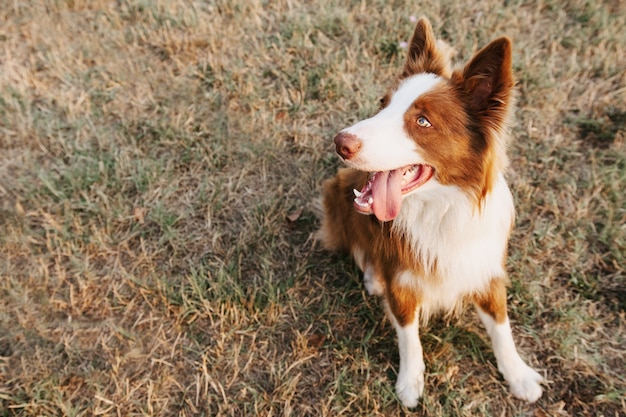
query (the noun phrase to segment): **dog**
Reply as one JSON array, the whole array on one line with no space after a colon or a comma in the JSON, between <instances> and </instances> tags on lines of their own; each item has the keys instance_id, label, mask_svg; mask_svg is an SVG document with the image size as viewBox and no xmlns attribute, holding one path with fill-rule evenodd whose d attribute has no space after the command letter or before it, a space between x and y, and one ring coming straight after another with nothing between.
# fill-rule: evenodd
<instances>
[{"instance_id":1,"label":"dog","mask_svg":"<svg viewBox=\"0 0 626 417\"><path fill-rule=\"evenodd\" d=\"M373 116L340 131L334 139L335 150L347 166L323 184L323 217L318 235L326 249L350 253L363 273L364 285L369 294L383 296L387 315L397 333L400 361L396 387L397 396L406 407L415 407L423 394L425 368L418 324L427 322L431 315L442 312L452 315L466 302L472 302L490 337L499 369L515 397L533 403L542 395L542 377L524 362L516 350L507 313L506 296L507 274L505 268L508 241L514 221L513 198L504 177L508 162L506 150L514 102L514 83L511 41L505 37L498 38L479 51L461 68L451 68L451 47L436 39L429 21L423 17L417 21L402 71L390 90L381 100L380 110Z\"/></svg>"}]
</instances>

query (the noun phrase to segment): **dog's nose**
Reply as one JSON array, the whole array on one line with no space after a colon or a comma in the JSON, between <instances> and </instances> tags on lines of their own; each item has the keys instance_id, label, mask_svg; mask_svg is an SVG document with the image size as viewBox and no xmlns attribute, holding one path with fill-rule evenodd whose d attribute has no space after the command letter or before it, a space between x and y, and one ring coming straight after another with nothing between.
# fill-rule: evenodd
<instances>
[{"instance_id":1,"label":"dog's nose","mask_svg":"<svg viewBox=\"0 0 626 417\"><path fill-rule=\"evenodd\" d=\"M348 160L355 156L359 151L361 149L362 143L357 136L349 133L341 132L334 138L334 142L336 146L336 150L337 154L341 156L344 160Z\"/></svg>"}]
</instances>

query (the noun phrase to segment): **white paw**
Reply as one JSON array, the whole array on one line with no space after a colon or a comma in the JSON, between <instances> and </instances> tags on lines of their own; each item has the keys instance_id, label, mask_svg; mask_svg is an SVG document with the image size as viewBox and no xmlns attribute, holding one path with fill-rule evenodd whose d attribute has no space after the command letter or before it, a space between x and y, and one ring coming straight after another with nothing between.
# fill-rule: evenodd
<instances>
[{"instance_id":1,"label":"white paw","mask_svg":"<svg viewBox=\"0 0 626 417\"><path fill-rule=\"evenodd\" d=\"M511 392L514 396L530 403L533 403L541 397L543 391L540 384L543 380L542 376L525 364L524 368L519 370L513 378L507 379L509 383Z\"/></svg>"},{"instance_id":2,"label":"white paw","mask_svg":"<svg viewBox=\"0 0 626 417\"><path fill-rule=\"evenodd\" d=\"M363 275L364 283L366 289L369 295L383 295L383 287L381 283L380 279L376 274L373 267L370 264L365 270Z\"/></svg>"},{"instance_id":3,"label":"white paw","mask_svg":"<svg viewBox=\"0 0 626 417\"><path fill-rule=\"evenodd\" d=\"M409 408L416 407L420 398L422 397L424 388L424 376L423 373L412 379L406 378L399 378L396 384L396 392L403 405Z\"/></svg>"}]
</instances>

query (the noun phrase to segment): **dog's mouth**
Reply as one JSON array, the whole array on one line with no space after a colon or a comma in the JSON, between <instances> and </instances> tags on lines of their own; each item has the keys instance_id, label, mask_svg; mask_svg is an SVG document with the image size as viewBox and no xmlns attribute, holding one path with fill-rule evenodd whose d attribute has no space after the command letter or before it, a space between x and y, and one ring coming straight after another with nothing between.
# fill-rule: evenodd
<instances>
[{"instance_id":1,"label":"dog's mouth","mask_svg":"<svg viewBox=\"0 0 626 417\"><path fill-rule=\"evenodd\" d=\"M372 173L364 187L359 191L353 190L356 197L354 200L354 207L359 213L366 214L373 214L381 221L389 221L395 218L399 212L403 195L404 195L420 187L430 179L434 173L434 167L423 164L416 164L388 171L381 171Z\"/></svg>"}]
</instances>

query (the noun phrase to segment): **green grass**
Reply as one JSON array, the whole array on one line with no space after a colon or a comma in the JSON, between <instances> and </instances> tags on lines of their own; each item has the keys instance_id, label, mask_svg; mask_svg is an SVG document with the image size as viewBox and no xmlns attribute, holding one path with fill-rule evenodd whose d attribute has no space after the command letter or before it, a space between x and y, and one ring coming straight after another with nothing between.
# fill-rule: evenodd
<instances>
[{"instance_id":1,"label":"green grass","mask_svg":"<svg viewBox=\"0 0 626 417\"><path fill-rule=\"evenodd\" d=\"M415 413L434 416L625 415L626 201L626 99L625 86L626 11L619 1L510 2L339 2L332 0L255 3L247 1L74 1L5 2L0 12L0 262L0 416L40 416L145 415L149 416L278 415L400 415L406 413L394 394L398 357L395 336L378 299L367 297L356 268L349 259L322 251L314 242L320 186L339 166L331 141L336 131L372 113L402 64L404 50L398 46L412 31L411 15L429 16L436 32L457 49L461 61L498 35L511 36L519 95L508 178L517 203L517 222L510 246L510 314L520 352L549 382L539 403L530 406L512 398L498 371L484 331L471 309L452 323L435 320L421 331L426 363L426 392Z\"/></svg>"}]
</instances>

